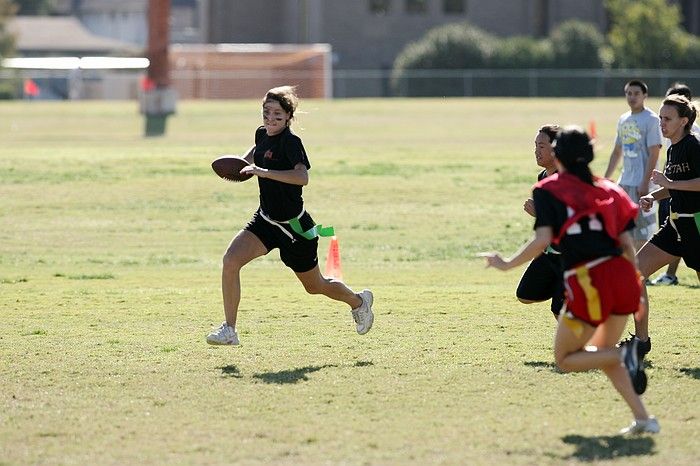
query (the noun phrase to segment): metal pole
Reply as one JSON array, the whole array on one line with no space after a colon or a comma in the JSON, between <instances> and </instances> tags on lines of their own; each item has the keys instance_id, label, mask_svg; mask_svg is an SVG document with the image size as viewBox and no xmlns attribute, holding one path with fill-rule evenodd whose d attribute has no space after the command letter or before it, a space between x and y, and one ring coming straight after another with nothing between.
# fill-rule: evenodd
<instances>
[{"instance_id":1,"label":"metal pole","mask_svg":"<svg viewBox=\"0 0 700 466\"><path fill-rule=\"evenodd\" d=\"M170 0L149 0L148 7L148 42L147 53L150 63L147 72L147 84L143 94L142 111L146 117L145 136L157 136L165 134L166 118L175 112L175 93L170 87L169 62L168 54L169 38Z\"/></svg>"}]
</instances>

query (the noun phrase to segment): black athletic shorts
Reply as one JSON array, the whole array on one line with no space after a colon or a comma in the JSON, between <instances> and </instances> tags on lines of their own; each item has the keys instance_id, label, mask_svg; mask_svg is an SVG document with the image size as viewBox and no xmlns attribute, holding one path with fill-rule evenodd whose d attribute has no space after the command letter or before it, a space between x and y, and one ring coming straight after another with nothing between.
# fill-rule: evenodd
<instances>
[{"instance_id":1,"label":"black athletic shorts","mask_svg":"<svg viewBox=\"0 0 700 466\"><path fill-rule=\"evenodd\" d=\"M682 257L686 265L690 268L700 271L700 233L694 219L684 217L673 221L678 229L678 233L668 220L656 234L651 238L650 242L665 252L678 257ZM681 240L677 239L680 232Z\"/></svg>"},{"instance_id":2,"label":"black athletic shorts","mask_svg":"<svg viewBox=\"0 0 700 466\"><path fill-rule=\"evenodd\" d=\"M288 224L272 224L263 218L258 210L244 229L252 233L262 241L268 252L276 248L280 249L280 258L286 266L299 273L306 272L314 268L318 263L317 249L318 245L318 237L309 240L295 233ZM304 232L314 226L314 221L307 212L299 219ZM284 229L287 233L281 230Z\"/></svg>"},{"instance_id":3,"label":"black athletic shorts","mask_svg":"<svg viewBox=\"0 0 700 466\"><path fill-rule=\"evenodd\" d=\"M563 268L560 255L543 253L532 261L528 266L522 276L516 292L517 298L533 301L543 301L551 299L551 311L558 316L564 304L564 293Z\"/></svg>"},{"instance_id":4,"label":"black athletic shorts","mask_svg":"<svg viewBox=\"0 0 700 466\"><path fill-rule=\"evenodd\" d=\"M658 225L662 227L670 213L670 204L671 198L666 198L658 201Z\"/></svg>"}]
</instances>

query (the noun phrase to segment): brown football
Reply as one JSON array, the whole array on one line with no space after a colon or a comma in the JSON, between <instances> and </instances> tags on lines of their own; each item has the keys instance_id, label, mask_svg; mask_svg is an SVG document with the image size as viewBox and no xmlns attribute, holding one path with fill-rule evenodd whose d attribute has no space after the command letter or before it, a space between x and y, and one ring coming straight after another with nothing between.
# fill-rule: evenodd
<instances>
[{"instance_id":1,"label":"brown football","mask_svg":"<svg viewBox=\"0 0 700 466\"><path fill-rule=\"evenodd\" d=\"M211 165L214 172L220 177L230 181L239 182L249 180L253 175L251 174L241 174L240 170L249 165L247 161L241 157L230 155L225 155L214 160Z\"/></svg>"}]
</instances>

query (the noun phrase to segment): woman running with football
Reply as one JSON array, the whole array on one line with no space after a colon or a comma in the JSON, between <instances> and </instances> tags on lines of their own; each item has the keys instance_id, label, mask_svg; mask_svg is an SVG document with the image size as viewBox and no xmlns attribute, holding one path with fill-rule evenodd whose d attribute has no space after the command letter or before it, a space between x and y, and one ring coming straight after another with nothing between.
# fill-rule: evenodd
<instances>
[{"instance_id":1,"label":"woman running with football","mask_svg":"<svg viewBox=\"0 0 700 466\"><path fill-rule=\"evenodd\" d=\"M592 175L589 165L593 158L593 146L588 134L578 127L567 127L558 133L555 143L555 151L558 174L546 178L535 185L533 192L536 217L534 238L510 258L505 260L497 253L484 254L488 265L503 271L519 266L536 256L551 243L559 246L562 254L566 291L566 309L559 318L554 345L555 360L560 369L566 372L578 372L601 368L626 402L634 415L633 423L620 432L624 434L657 433L660 429L657 420L648 414L639 396L646 387L646 379L637 357L636 341L621 347L616 346L630 315L638 309L640 297L640 279L635 265L634 246L630 231L633 227L638 208L616 184Z\"/></svg>"},{"instance_id":2,"label":"woman running with football","mask_svg":"<svg viewBox=\"0 0 700 466\"><path fill-rule=\"evenodd\" d=\"M244 167L240 172L255 175L258 180L260 205L250 221L232 240L223 258L222 279L222 290L225 321L207 336L207 342L216 345L239 345L239 340L236 329L237 317L241 293L240 270L251 261L266 254L273 249L279 248L281 261L293 271L308 293L325 295L332 299L347 303L351 309L358 334L365 334L371 329L374 317L372 310L373 298L372 292L366 289L356 294L341 281L321 276L318 264L318 234L321 229L305 210L302 197L302 187L308 185L310 164L301 139L291 131L290 127L298 104L298 98L293 87L283 86L268 90L262 102L262 125L255 131L255 143L244 157L251 165Z\"/></svg>"}]
</instances>

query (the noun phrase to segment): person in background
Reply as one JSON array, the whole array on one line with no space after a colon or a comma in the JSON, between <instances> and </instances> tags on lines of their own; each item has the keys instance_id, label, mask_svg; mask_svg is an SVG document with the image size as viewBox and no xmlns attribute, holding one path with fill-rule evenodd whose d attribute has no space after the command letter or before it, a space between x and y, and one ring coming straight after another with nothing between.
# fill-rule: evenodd
<instances>
[{"instance_id":1,"label":"person in background","mask_svg":"<svg viewBox=\"0 0 700 466\"><path fill-rule=\"evenodd\" d=\"M663 102L660 111L662 134L672 142L667 151L667 160L663 173L654 169L651 180L661 187L640 198L640 207L644 210L650 210L655 202L670 197L670 206L669 217L662 227L636 254L640 272L645 278L677 259L682 258L687 266L695 270L700 280L700 140L690 133L698 111L693 103L681 95L669 95ZM639 352L638 356L642 358L652 349L648 331L649 305L646 287L643 284L640 310L635 316L635 334L623 342L623 345L635 342Z\"/></svg>"},{"instance_id":2,"label":"person in background","mask_svg":"<svg viewBox=\"0 0 700 466\"><path fill-rule=\"evenodd\" d=\"M566 307L559 318L554 345L555 360L561 371L578 372L601 368L634 415L633 423L619 432L628 435L660 432L659 422L648 413L639 395L646 389L646 378L637 356L636 340L619 348L616 344L627 324L629 315L637 311L640 299L640 279L635 263L635 250L631 234L638 208L619 186L606 179L593 176L589 168L593 155L593 144L587 133L579 127L571 126L559 132L555 141L555 151L558 173L536 183L533 192L536 216L534 237L510 258L504 259L497 253L485 253L487 265L504 271L523 264L537 255L551 243L559 244L565 271ZM578 417L573 413L567 413L574 418Z\"/></svg>"},{"instance_id":3,"label":"person in background","mask_svg":"<svg viewBox=\"0 0 700 466\"><path fill-rule=\"evenodd\" d=\"M668 266L666 271L651 281L651 285L678 285L677 271L680 263L680 258L671 262ZM675 94L684 96L690 101L692 101L692 91L686 84L675 82L666 92L666 96ZM659 201L658 206L658 216L659 226L662 226L666 222L670 212L670 197ZM700 137L700 128L695 121L692 126L691 131L696 137ZM665 147L670 147L670 141L666 139Z\"/></svg>"},{"instance_id":4,"label":"person in background","mask_svg":"<svg viewBox=\"0 0 700 466\"><path fill-rule=\"evenodd\" d=\"M630 110L622 115L618 120L616 141L604 177L611 179L618 165L622 159L622 170L618 183L623 188L630 198L636 202L650 191L650 178L653 169L657 168L657 164L662 140L658 115L644 106L648 93L648 86L640 80L630 80L624 87L625 94ZM641 212L635 222L635 227L632 233L636 251L657 231L655 212L649 212Z\"/></svg>"},{"instance_id":5,"label":"person in background","mask_svg":"<svg viewBox=\"0 0 700 466\"><path fill-rule=\"evenodd\" d=\"M335 300L344 302L349 306L359 334L365 334L371 329L374 319L372 308L373 294L368 288L356 294L341 281L322 277L318 264L318 232L321 227L315 223L304 207L302 196L302 187L308 185L310 164L301 140L290 128L298 103L298 98L292 86L281 86L268 91L262 101L262 125L255 131L255 143L244 157L251 165L244 167L240 173L250 173L258 178L260 205L250 221L231 241L223 258L222 279L222 290L225 321L205 338L207 342L214 345L239 345L239 340L236 328L238 310L241 295L240 270L251 261L266 254L273 249L279 248L281 261L293 271L308 293L324 295Z\"/></svg>"},{"instance_id":6,"label":"person in background","mask_svg":"<svg viewBox=\"0 0 700 466\"><path fill-rule=\"evenodd\" d=\"M516 291L516 296L521 303L526 304L545 301L551 299L550 310L557 319L564 304L564 297L563 272L561 260L561 253L555 248L550 246L545 249L543 253L532 260L526 269L521 278ZM559 129L559 125L547 124L539 129L535 139L535 156L537 165L544 169L537 175L537 182L557 172L556 163L552 144ZM535 218L535 210L533 198L528 198L525 202L523 207L526 213Z\"/></svg>"}]
</instances>

